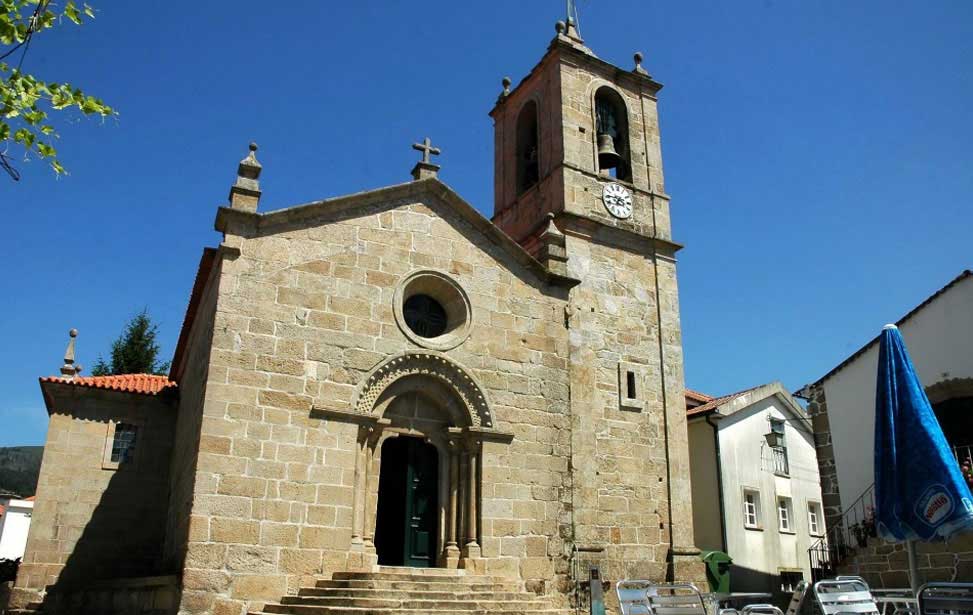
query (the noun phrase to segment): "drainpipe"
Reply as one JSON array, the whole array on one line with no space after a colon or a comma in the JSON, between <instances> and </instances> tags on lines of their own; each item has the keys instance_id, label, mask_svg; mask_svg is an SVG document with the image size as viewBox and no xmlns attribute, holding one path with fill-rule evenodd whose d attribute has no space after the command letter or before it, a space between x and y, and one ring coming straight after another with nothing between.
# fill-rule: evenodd
<instances>
[{"instance_id":1,"label":"drainpipe","mask_svg":"<svg viewBox=\"0 0 973 615\"><path fill-rule=\"evenodd\" d=\"M721 524L722 551L727 553L727 536L726 521L724 505L724 496L722 470L721 451L717 424L711 421L713 414L708 414L705 418L705 422L713 428L714 446L717 464L717 478L719 505Z\"/></svg>"}]
</instances>

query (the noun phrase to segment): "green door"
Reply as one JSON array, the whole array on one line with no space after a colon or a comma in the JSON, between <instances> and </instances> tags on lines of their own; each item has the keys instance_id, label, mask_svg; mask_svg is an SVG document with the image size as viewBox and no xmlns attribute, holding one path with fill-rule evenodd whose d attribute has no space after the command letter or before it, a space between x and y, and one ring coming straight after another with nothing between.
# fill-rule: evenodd
<instances>
[{"instance_id":1,"label":"green door","mask_svg":"<svg viewBox=\"0 0 973 615\"><path fill-rule=\"evenodd\" d=\"M383 445L375 542L380 565L424 567L436 566L437 547L438 475L438 453L434 447L417 438L409 437L397 437L386 441Z\"/></svg>"},{"instance_id":2,"label":"green door","mask_svg":"<svg viewBox=\"0 0 973 615\"><path fill-rule=\"evenodd\" d=\"M417 439L409 438L408 457L406 476L404 566L432 567L436 564L437 504L438 477L437 475L438 457L436 448Z\"/></svg>"}]
</instances>

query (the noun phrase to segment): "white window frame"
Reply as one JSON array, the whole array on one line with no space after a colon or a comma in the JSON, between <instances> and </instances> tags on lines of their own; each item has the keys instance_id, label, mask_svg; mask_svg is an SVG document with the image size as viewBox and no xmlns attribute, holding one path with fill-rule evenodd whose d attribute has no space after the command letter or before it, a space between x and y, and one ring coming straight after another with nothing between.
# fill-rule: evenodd
<instances>
[{"instance_id":1,"label":"white window frame","mask_svg":"<svg viewBox=\"0 0 973 615\"><path fill-rule=\"evenodd\" d=\"M760 494L759 490L751 488L744 488L743 493L743 507L744 527L748 529L762 529L761 522L761 513Z\"/></svg>"},{"instance_id":2,"label":"white window frame","mask_svg":"<svg viewBox=\"0 0 973 615\"><path fill-rule=\"evenodd\" d=\"M790 534L795 533L793 518L793 511L792 498L787 496L777 496L777 506L778 528L780 532Z\"/></svg>"},{"instance_id":3,"label":"white window frame","mask_svg":"<svg viewBox=\"0 0 973 615\"><path fill-rule=\"evenodd\" d=\"M808 501L808 522L809 534L812 536L823 536L823 532L821 531L822 525L823 509L820 503L815 501Z\"/></svg>"}]
</instances>

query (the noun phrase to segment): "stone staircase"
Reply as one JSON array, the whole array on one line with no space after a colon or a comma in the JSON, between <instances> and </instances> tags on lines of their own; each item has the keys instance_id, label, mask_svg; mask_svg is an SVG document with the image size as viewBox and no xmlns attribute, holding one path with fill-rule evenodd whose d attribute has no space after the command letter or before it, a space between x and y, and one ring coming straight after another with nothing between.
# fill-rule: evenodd
<instances>
[{"instance_id":1,"label":"stone staircase","mask_svg":"<svg viewBox=\"0 0 973 615\"><path fill-rule=\"evenodd\" d=\"M475 614L506 615L569 615L569 611L556 609L550 600L525 590L522 582L506 578L467 574L462 570L403 568L382 566L378 572L364 573L356 572L334 573L332 580L319 580L315 586L300 589L297 595L284 597L280 603L266 605L262 610L249 615L281 614L302 615L465 615Z\"/></svg>"}]
</instances>

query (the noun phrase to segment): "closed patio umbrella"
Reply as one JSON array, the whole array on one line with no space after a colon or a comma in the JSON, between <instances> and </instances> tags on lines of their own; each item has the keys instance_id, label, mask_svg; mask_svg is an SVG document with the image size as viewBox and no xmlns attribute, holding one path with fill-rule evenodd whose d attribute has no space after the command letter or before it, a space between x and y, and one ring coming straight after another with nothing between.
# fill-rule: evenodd
<instances>
[{"instance_id":1,"label":"closed patio umbrella","mask_svg":"<svg viewBox=\"0 0 973 615\"><path fill-rule=\"evenodd\" d=\"M918 591L918 581L914 542L947 539L958 532L973 530L973 497L948 444L912 364L899 331L895 325L886 325L881 333L877 383L874 459L876 508L875 517L879 535L889 542L906 542L909 553L910 580L913 592Z\"/></svg>"}]
</instances>

